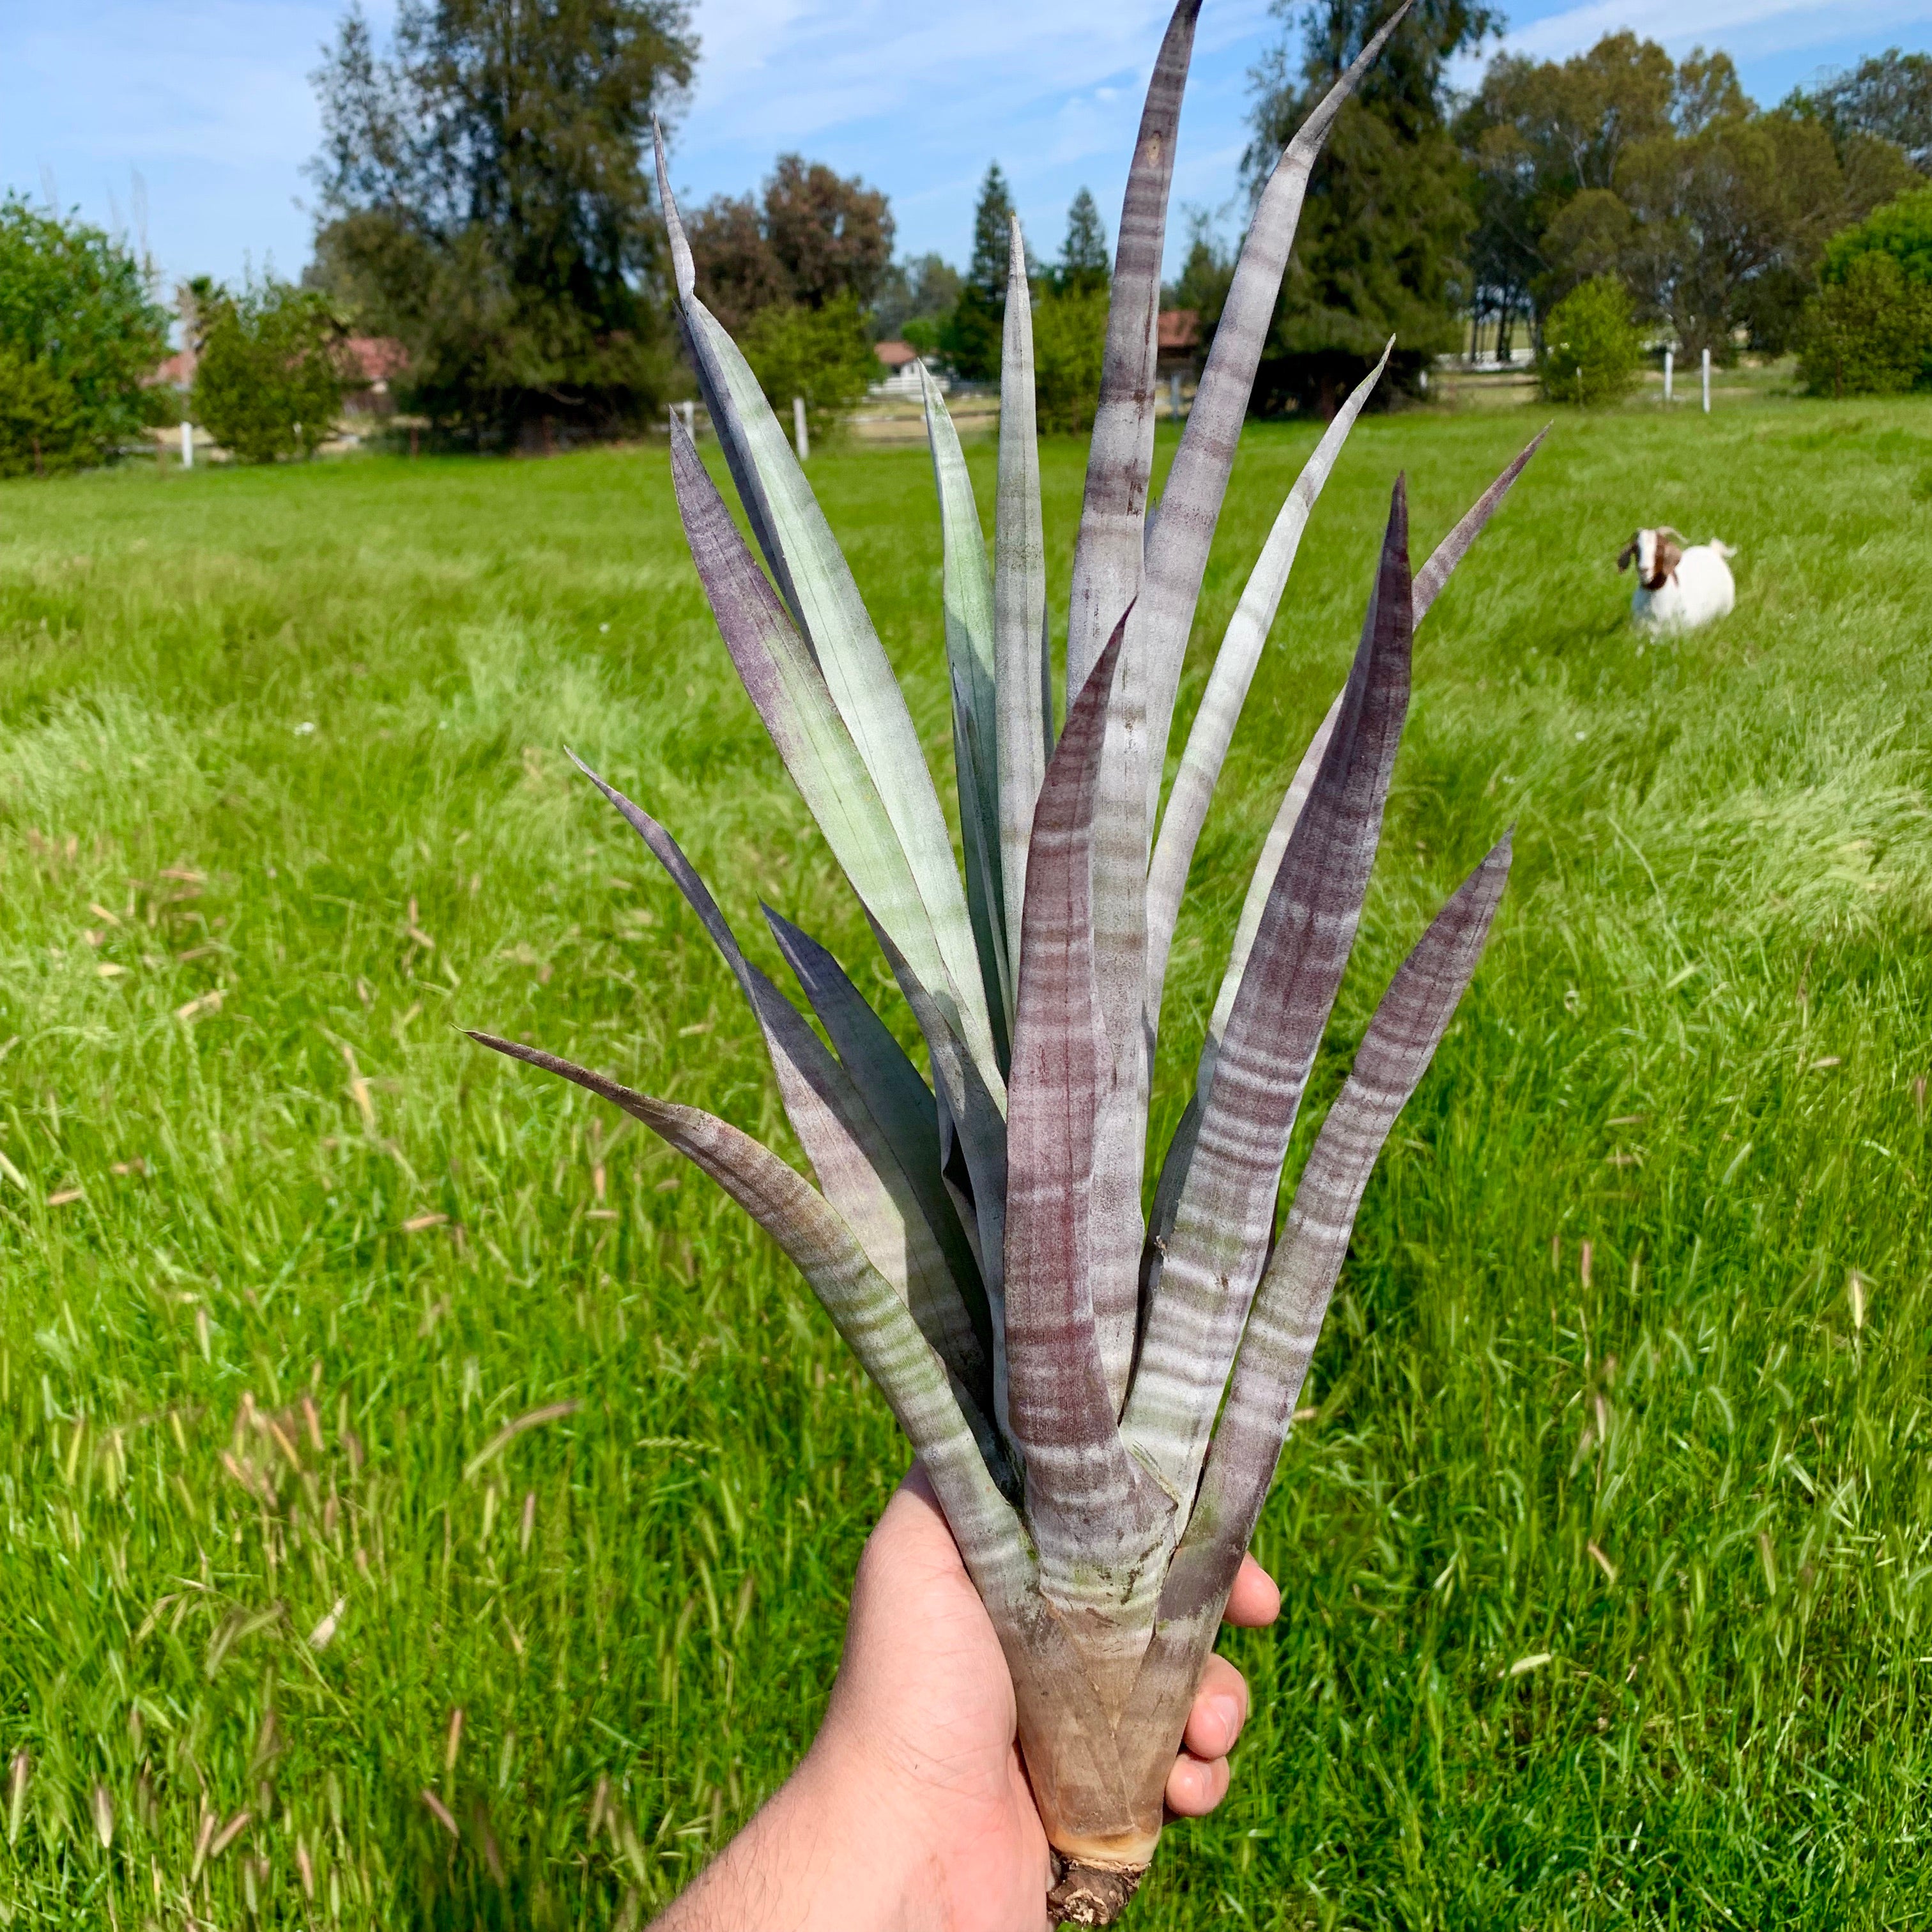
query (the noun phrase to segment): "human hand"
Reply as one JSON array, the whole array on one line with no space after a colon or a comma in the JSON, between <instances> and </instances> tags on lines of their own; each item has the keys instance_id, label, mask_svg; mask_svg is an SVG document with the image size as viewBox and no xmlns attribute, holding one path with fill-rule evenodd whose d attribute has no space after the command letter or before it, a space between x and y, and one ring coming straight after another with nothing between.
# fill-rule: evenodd
<instances>
[{"instance_id":1,"label":"human hand","mask_svg":"<svg viewBox=\"0 0 1932 1932\"><path fill-rule=\"evenodd\" d=\"M842 1932L1034 1932L1044 1924L1049 1852L1016 1742L1016 1701L1003 1653L923 1471L916 1465L889 1503L862 1553L852 1594L844 1655L820 1732L792 1780L662 1922L662 1932L748 1925ZM1216 1655L1208 1658L1166 1792L1169 1810L1180 1817L1205 1816L1226 1793L1228 1755L1248 1714L1247 1687L1233 1664ZM1279 1591L1250 1557L1239 1572L1226 1614L1230 1624L1259 1628L1280 1614Z\"/></svg>"}]
</instances>

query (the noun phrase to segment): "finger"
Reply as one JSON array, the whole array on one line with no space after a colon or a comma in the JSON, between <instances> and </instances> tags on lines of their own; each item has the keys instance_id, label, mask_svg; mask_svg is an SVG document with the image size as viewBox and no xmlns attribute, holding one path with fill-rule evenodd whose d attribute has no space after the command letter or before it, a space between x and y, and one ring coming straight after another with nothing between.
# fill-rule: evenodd
<instances>
[{"instance_id":1,"label":"finger","mask_svg":"<svg viewBox=\"0 0 1932 1932\"><path fill-rule=\"evenodd\" d=\"M1229 1767L1225 1757L1207 1761L1184 1754L1178 1759L1167 1781L1165 1796L1168 1808L1177 1816L1192 1818L1207 1816L1220 1802L1228 1789Z\"/></svg>"},{"instance_id":2,"label":"finger","mask_svg":"<svg viewBox=\"0 0 1932 1932\"><path fill-rule=\"evenodd\" d=\"M1224 1612L1224 1620L1234 1627L1262 1628L1272 1624L1280 1616L1282 1600L1280 1593L1273 1580L1251 1555L1244 1555Z\"/></svg>"},{"instance_id":3,"label":"finger","mask_svg":"<svg viewBox=\"0 0 1932 1932\"><path fill-rule=\"evenodd\" d=\"M1183 1742L1187 1752L1199 1760L1212 1760L1225 1756L1238 1738L1249 1708L1248 1689L1241 1673L1230 1661L1218 1655L1210 1655L1207 1660L1184 1730Z\"/></svg>"}]
</instances>

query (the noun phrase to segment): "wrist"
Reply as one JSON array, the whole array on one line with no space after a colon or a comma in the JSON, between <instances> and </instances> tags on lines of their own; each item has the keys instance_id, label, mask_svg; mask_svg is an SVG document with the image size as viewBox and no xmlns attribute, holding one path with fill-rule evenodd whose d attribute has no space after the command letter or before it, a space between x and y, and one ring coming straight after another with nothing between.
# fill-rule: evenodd
<instances>
[{"instance_id":1,"label":"wrist","mask_svg":"<svg viewBox=\"0 0 1932 1932\"><path fill-rule=\"evenodd\" d=\"M833 1932L919 1932L949 1922L944 1908L946 1832L930 1816L918 1791L878 1753L828 1725L774 1802L784 1804L793 1836L817 1848L824 1892L820 1912L800 1924Z\"/></svg>"},{"instance_id":2,"label":"wrist","mask_svg":"<svg viewBox=\"0 0 1932 1932\"><path fill-rule=\"evenodd\" d=\"M657 1924L655 1932L738 1932L752 1925L769 1932L935 1932L946 1925L941 1862L929 1826L873 1755L833 1734L821 1736L787 1781Z\"/></svg>"}]
</instances>

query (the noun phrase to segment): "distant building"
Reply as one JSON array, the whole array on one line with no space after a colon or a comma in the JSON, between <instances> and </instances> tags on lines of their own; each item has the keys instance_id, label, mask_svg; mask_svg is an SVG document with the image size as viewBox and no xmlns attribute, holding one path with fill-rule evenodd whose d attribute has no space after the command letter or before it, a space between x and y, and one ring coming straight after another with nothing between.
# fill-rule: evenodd
<instances>
[{"instance_id":1,"label":"distant building","mask_svg":"<svg viewBox=\"0 0 1932 1932\"><path fill-rule=\"evenodd\" d=\"M393 414L396 407L390 386L394 380L407 372L408 357L403 344L394 338L368 336L350 336L344 342L346 371L344 410L347 416L382 416Z\"/></svg>"},{"instance_id":2,"label":"distant building","mask_svg":"<svg viewBox=\"0 0 1932 1932\"><path fill-rule=\"evenodd\" d=\"M902 340L875 344L874 353L888 372L885 380L870 386L869 394L876 398L920 399L923 395L918 370L920 352ZM932 369L935 386L944 394L950 387L950 378L940 370Z\"/></svg>"},{"instance_id":3,"label":"distant building","mask_svg":"<svg viewBox=\"0 0 1932 1932\"><path fill-rule=\"evenodd\" d=\"M1198 375L1201 341L1200 316L1195 310L1163 310L1160 312L1157 322L1157 376L1166 382L1178 374L1186 382L1192 383Z\"/></svg>"}]
</instances>

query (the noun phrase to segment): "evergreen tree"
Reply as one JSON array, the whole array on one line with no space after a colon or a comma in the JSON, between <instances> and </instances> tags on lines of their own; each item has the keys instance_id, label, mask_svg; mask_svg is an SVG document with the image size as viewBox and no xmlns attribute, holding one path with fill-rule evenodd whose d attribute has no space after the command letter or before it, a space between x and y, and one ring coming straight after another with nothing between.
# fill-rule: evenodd
<instances>
[{"instance_id":1,"label":"evergreen tree","mask_svg":"<svg viewBox=\"0 0 1932 1932\"><path fill-rule=\"evenodd\" d=\"M653 415L674 367L661 301L662 229L653 205L650 162L651 116L689 82L698 51L686 0L400 0L386 52L359 10L351 11L315 81L321 98L324 148L314 167L324 214L314 278L354 309L362 327L401 338L410 352L411 401L481 441L510 440L549 417L611 430Z\"/></svg>"},{"instance_id":2,"label":"evergreen tree","mask_svg":"<svg viewBox=\"0 0 1932 1932\"><path fill-rule=\"evenodd\" d=\"M1062 293L1083 293L1108 288L1111 279L1106 235L1091 193L1084 185L1077 193L1069 208L1066 231L1054 280Z\"/></svg>"},{"instance_id":3,"label":"evergreen tree","mask_svg":"<svg viewBox=\"0 0 1932 1932\"><path fill-rule=\"evenodd\" d=\"M941 341L942 350L959 377L969 381L991 381L997 377L1000 367L1012 208L1006 181L996 160L988 166L975 209L974 246L968 277Z\"/></svg>"},{"instance_id":4,"label":"evergreen tree","mask_svg":"<svg viewBox=\"0 0 1932 1932\"><path fill-rule=\"evenodd\" d=\"M1419 0L1340 114L1312 178L1255 394L1257 407L1315 405L1326 414L1377 358L1391 332L1399 339L1386 389L1415 387L1433 356L1459 346L1468 274L1464 253L1474 219L1446 116L1448 62L1491 31L1496 16L1476 0ZM1316 0L1300 15L1303 56L1297 64L1284 44L1263 67L1246 171L1256 194L1302 119L1375 31L1388 10L1385 0ZM1292 0L1275 0L1276 15L1287 16Z\"/></svg>"}]
</instances>

